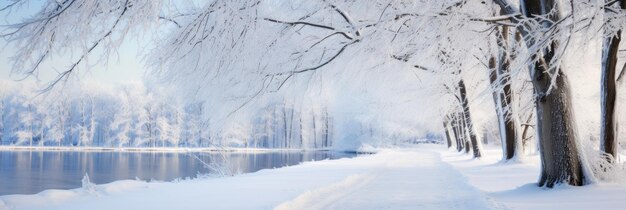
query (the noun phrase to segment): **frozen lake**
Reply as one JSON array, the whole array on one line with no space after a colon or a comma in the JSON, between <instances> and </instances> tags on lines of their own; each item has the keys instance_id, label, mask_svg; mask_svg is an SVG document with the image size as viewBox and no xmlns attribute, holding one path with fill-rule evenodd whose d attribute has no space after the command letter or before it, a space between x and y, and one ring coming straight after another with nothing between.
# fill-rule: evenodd
<instances>
[{"instance_id":1,"label":"frozen lake","mask_svg":"<svg viewBox=\"0 0 626 210\"><path fill-rule=\"evenodd\" d=\"M157 180L170 181L178 178L195 177L199 174L207 174L211 172L199 159L207 163L213 163L227 159L234 171L245 173L254 172L263 169L283 167L313 160L334 159L356 156L355 154L325 151L295 152L238 152L226 153L225 157L217 153L193 153L195 157L187 153L139 152L100 152L52 151L0 151L0 195L15 194L34 194L47 189L69 189L81 187L81 181L85 173L89 174L92 183L101 184L127 179Z\"/></svg>"}]
</instances>

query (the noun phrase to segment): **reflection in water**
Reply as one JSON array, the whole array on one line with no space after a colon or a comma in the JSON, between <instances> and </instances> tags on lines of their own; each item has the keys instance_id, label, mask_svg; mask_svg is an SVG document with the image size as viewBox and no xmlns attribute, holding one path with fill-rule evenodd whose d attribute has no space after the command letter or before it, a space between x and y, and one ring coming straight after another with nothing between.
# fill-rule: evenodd
<instances>
[{"instance_id":1,"label":"reflection in water","mask_svg":"<svg viewBox=\"0 0 626 210\"><path fill-rule=\"evenodd\" d=\"M48 189L70 189L80 187L83 176L88 173L91 181L97 184L102 184L124 179L161 180L170 181L177 178L195 177L199 174L206 174L211 172L198 160L187 153L163 153L153 152L149 153L131 152L73 152L51 151L0 151L0 195L13 194L33 194ZM354 156L354 154L331 152L273 152L269 153L229 153L224 157L217 153L194 153L198 158L207 163L221 162L227 160L230 166L235 172L248 173L269 168L275 168L297 164L305 161L342 158Z\"/></svg>"}]
</instances>

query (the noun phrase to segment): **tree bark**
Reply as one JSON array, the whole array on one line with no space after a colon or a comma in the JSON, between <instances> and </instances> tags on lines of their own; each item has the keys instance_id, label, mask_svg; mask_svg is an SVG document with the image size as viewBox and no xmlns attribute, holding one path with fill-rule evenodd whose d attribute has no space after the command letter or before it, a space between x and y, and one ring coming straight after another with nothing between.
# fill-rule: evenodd
<instances>
[{"instance_id":1,"label":"tree bark","mask_svg":"<svg viewBox=\"0 0 626 210\"><path fill-rule=\"evenodd\" d=\"M448 148L452 147L452 143L450 135L448 131L448 122L446 121L443 122L443 127L445 134L447 145Z\"/></svg>"},{"instance_id":2,"label":"tree bark","mask_svg":"<svg viewBox=\"0 0 626 210\"><path fill-rule=\"evenodd\" d=\"M463 80L461 79L458 84L459 88L461 103L463 110L463 114L464 116L467 129L471 143L473 152L473 156L476 158L480 158L482 155L480 149L479 142L478 142L474 126L472 120L467 97L466 87Z\"/></svg>"},{"instance_id":3,"label":"tree bark","mask_svg":"<svg viewBox=\"0 0 626 210\"><path fill-rule=\"evenodd\" d=\"M615 158L617 153L616 136L616 131L615 113L614 111L616 103L616 76L619 45L621 40L621 29L615 35L604 40L602 58L601 83L601 112L600 147L603 152ZM620 0L619 3L622 9L626 8L626 1ZM613 159L610 156L609 161Z\"/></svg>"},{"instance_id":4,"label":"tree bark","mask_svg":"<svg viewBox=\"0 0 626 210\"><path fill-rule=\"evenodd\" d=\"M488 67L490 71L489 78L492 89L492 96L495 108L496 115L498 123L499 139L502 145L503 157L505 158L507 157L506 146L507 144L505 140L506 131L504 128L504 123L505 119L502 112L501 107L499 104L500 102L500 94L499 96L500 88L498 84L497 85L498 79L498 71L497 69L496 58L492 55L489 60Z\"/></svg>"},{"instance_id":5,"label":"tree bark","mask_svg":"<svg viewBox=\"0 0 626 210\"><path fill-rule=\"evenodd\" d=\"M532 125L530 125L533 115L533 113L531 113L526 121L522 126L522 133L521 137L522 139L522 143L524 146L524 148L527 148L527 140L529 139L528 135L528 131L531 126L532 128Z\"/></svg>"},{"instance_id":6,"label":"tree bark","mask_svg":"<svg viewBox=\"0 0 626 210\"><path fill-rule=\"evenodd\" d=\"M513 92L511 88L510 71L510 58L508 54L508 26L501 26L502 30L500 34L501 44L498 72L502 89L500 93L500 108L503 119L504 127L504 142L506 142L505 155L506 161L514 158L518 152L519 139L518 139L515 127L515 122L513 118L514 116L512 112L512 98Z\"/></svg>"},{"instance_id":7,"label":"tree bark","mask_svg":"<svg viewBox=\"0 0 626 210\"><path fill-rule=\"evenodd\" d=\"M453 114L452 117L452 126L453 132L456 142L456 147L458 152L461 152L463 149L462 137L460 134L460 125L457 114Z\"/></svg>"},{"instance_id":8,"label":"tree bark","mask_svg":"<svg viewBox=\"0 0 626 210\"><path fill-rule=\"evenodd\" d=\"M497 27L496 36L499 45L497 62L495 56L493 56L489 59L490 79L490 83L493 89L492 95L496 109L496 113L498 118L498 122L503 154L503 159L506 160L513 159L516 155L518 153L520 141L515 128L515 122L513 119L512 110L510 106L513 94L510 82L510 62L516 53L512 52L509 55L509 50L515 50L509 47L509 27L505 25ZM500 15L506 15L506 10L501 8Z\"/></svg>"},{"instance_id":9,"label":"tree bark","mask_svg":"<svg viewBox=\"0 0 626 210\"><path fill-rule=\"evenodd\" d=\"M315 113L313 110L312 115L312 123L313 129L312 127L313 137L313 148L318 148L317 141L317 129L316 124Z\"/></svg>"},{"instance_id":10,"label":"tree bark","mask_svg":"<svg viewBox=\"0 0 626 210\"><path fill-rule=\"evenodd\" d=\"M570 92L570 88L565 74L559 67L550 67L551 61L554 57L554 50L559 48L557 41L553 41L548 49L544 49L543 52L537 52L534 57L536 61L531 71L531 76L534 88L537 94L536 98L537 120L537 131L540 144L540 150L542 166L541 176L538 185L552 188L555 184L566 183L577 186L583 185L584 177L578 148L577 148L573 113L571 109ZM557 13L547 13L554 10L558 11L557 4L554 0L524 0L522 6L525 10L525 16L534 18L538 15L548 15L548 18L554 22L558 21L561 16ZM550 22L542 19L537 20L545 27L551 27ZM528 46L532 46L534 42L531 37L526 40ZM556 74L557 78L551 76ZM553 72L551 75L547 72Z\"/></svg>"},{"instance_id":11,"label":"tree bark","mask_svg":"<svg viewBox=\"0 0 626 210\"><path fill-rule=\"evenodd\" d=\"M289 129L289 134L287 139L288 143L288 148L292 148L293 131L294 117L295 108L291 106L290 111Z\"/></svg>"},{"instance_id":12,"label":"tree bark","mask_svg":"<svg viewBox=\"0 0 626 210\"><path fill-rule=\"evenodd\" d=\"M460 126L460 130L462 138L462 144L466 154L470 152L470 145L468 140L469 136L467 130L467 123L466 123L464 115L461 113L459 113Z\"/></svg>"},{"instance_id":13,"label":"tree bark","mask_svg":"<svg viewBox=\"0 0 626 210\"><path fill-rule=\"evenodd\" d=\"M583 173L578 150L575 139L574 121L571 108L571 104L569 92L569 86L564 75L559 76L556 80L556 87L550 94L545 94L550 84L549 76L545 73L537 73L544 76L535 77L536 88L541 89L540 94L537 99L537 111L539 118L537 123L540 145L540 150L542 161L542 175L540 179L539 185L542 186L552 187L554 184L566 182L572 185L579 186L583 184ZM535 68L540 71L543 68ZM560 70L560 74L564 73Z\"/></svg>"}]
</instances>

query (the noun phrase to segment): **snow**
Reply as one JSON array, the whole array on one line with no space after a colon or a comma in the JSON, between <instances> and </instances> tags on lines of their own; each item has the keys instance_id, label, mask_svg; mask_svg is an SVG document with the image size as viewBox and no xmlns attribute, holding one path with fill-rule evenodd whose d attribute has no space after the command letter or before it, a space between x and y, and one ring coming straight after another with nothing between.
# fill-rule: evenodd
<instances>
[{"instance_id":1,"label":"snow","mask_svg":"<svg viewBox=\"0 0 626 210\"><path fill-rule=\"evenodd\" d=\"M407 148L382 149L376 154L336 160L327 160L305 163L292 167L264 170L254 173L222 178L203 178L170 182L148 182L136 180L124 180L102 185L94 185L72 190L47 190L35 195L14 195L0 196L0 209L173 209L388 209L587 209L591 208L614 209L625 205L626 188L621 184L602 183L581 187L560 186L554 189L539 188L534 185L538 176L537 158L529 157L523 162L500 163L499 147L485 147L486 158L476 160L467 155L446 150L443 145L418 145Z\"/></svg>"},{"instance_id":2,"label":"snow","mask_svg":"<svg viewBox=\"0 0 626 210\"><path fill-rule=\"evenodd\" d=\"M626 200L623 199L626 194L626 186L622 183L599 183L587 185L582 187L565 186L558 186L553 189L540 188L535 184L539 178L540 168L539 156L525 157L524 161L501 162L500 157L501 149L497 147L485 147L486 158L478 160L473 159L469 156L453 152L442 152L442 159L461 172L467 179L470 184L505 206L512 209L622 209L626 204Z\"/></svg>"},{"instance_id":3,"label":"snow","mask_svg":"<svg viewBox=\"0 0 626 210\"><path fill-rule=\"evenodd\" d=\"M36 79L48 69L59 69L59 79L70 83L67 89L53 89L41 99L38 85L21 85L0 81L0 145L0 150L73 150L198 152L218 150L249 151L243 147L299 149L334 149L376 151L374 155L342 160L322 161L232 177L160 182L125 180L103 185L94 185L86 181L83 188L72 190L49 190L36 195L13 195L0 197L0 209L90 209L94 206L104 209L146 208L157 209L307 209L448 209L452 208L493 209L615 208L624 206L624 183L595 182L606 174L597 150L600 119L599 95L602 40L625 28L622 13L606 14L604 2L580 3L562 7L562 19L554 20L555 15L542 17L558 22L546 34L547 25L535 18L517 16L509 21L529 26L517 31L525 36L525 46L499 41L493 32L493 4L480 1L380 1L211 1L179 7L177 3L141 0L107 0L75 4L71 1L50 1L32 6L40 10L19 21L8 19L6 30L0 30L14 59L10 62L15 74ZM535 187L539 167L537 155L510 162L500 162L500 151L486 147L484 159L476 160L467 155L449 151L440 146L424 145L406 148L383 148L426 136L441 137L441 121L444 116L461 111L455 99L458 81L466 82L472 118L468 118L470 133L487 142L497 142L498 119L492 107L500 108L498 99L492 105L491 93L507 83L499 81L495 88L487 81L491 67L485 65L495 52L510 50L510 84L515 94L509 107L513 124L527 123L541 128L534 120L536 87L529 83L528 66L535 64L537 52L553 49L548 68L562 70L560 78L551 74L552 82L564 77L571 86L572 116L573 128L585 171L594 171L594 184L582 187L558 186L555 190ZM146 63L152 70L146 74L146 82L107 87L70 76L107 62L127 38L146 39ZM24 16L12 10L23 3L5 6L5 16ZM535 150L537 140L533 137L519 152ZM505 7L504 17L518 13L514 7ZM618 106L616 119L625 115ZM533 127L529 132L541 136ZM83 147L45 147L54 145ZM513 28L504 34L514 35Z\"/></svg>"}]
</instances>

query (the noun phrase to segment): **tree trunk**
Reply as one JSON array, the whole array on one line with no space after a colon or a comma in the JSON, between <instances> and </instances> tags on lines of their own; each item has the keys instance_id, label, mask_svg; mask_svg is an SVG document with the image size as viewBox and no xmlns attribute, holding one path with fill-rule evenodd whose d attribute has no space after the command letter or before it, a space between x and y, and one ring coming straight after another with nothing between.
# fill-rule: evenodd
<instances>
[{"instance_id":1,"label":"tree trunk","mask_svg":"<svg viewBox=\"0 0 626 210\"><path fill-rule=\"evenodd\" d=\"M324 117L325 122L324 129L325 130L323 134L324 134L324 142L323 144L324 148L330 147L329 146L329 117L327 109L328 108L324 108Z\"/></svg>"},{"instance_id":2,"label":"tree trunk","mask_svg":"<svg viewBox=\"0 0 626 210\"><path fill-rule=\"evenodd\" d=\"M0 99L0 145L3 145L4 143L4 102L3 100L5 99Z\"/></svg>"},{"instance_id":3,"label":"tree trunk","mask_svg":"<svg viewBox=\"0 0 626 210\"><path fill-rule=\"evenodd\" d=\"M316 124L315 113L313 110L312 115L312 123L313 129L312 127L313 137L313 148L317 149L318 148L317 141L317 129Z\"/></svg>"},{"instance_id":4,"label":"tree trunk","mask_svg":"<svg viewBox=\"0 0 626 210\"><path fill-rule=\"evenodd\" d=\"M523 127L522 132L521 139L522 137L522 143L524 148L528 148L527 146L528 142L527 144L528 139L530 139L528 136L528 131L531 126L532 128L532 125L530 125L533 115L533 113L531 113L526 121L522 126Z\"/></svg>"},{"instance_id":5,"label":"tree trunk","mask_svg":"<svg viewBox=\"0 0 626 210\"><path fill-rule=\"evenodd\" d=\"M450 135L448 131L448 122L446 121L443 122L443 127L445 134L447 145L448 148L452 147L452 143Z\"/></svg>"},{"instance_id":6,"label":"tree trunk","mask_svg":"<svg viewBox=\"0 0 626 210\"><path fill-rule=\"evenodd\" d=\"M614 113L616 98L616 76L619 45L621 40L621 29L614 36L604 39L602 58L601 83L601 112L600 147L603 152L615 158L617 153L616 136L616 132L615 111ZM620 0L619 3L622 9L626 8L626 1ZM613 158L609 158L610 161Z\"/></svg>"},{"instance_id":7,"label":"tree trunk","mask_svg":"<svg viewBox=\"0 0 626 210\"><path fill-rule=\"evenodd\" d=\"M519 138L518 140L515 125L515 121L513 120L513 116L511 108L512 100L512 92L510 84L505 84L503 90L504 91L501 95L500 99L501 101L500 105L502 106L504 122L504 136L506 144L505 156L506 160L512 159L516 156L519 149L518 147L520 143Z\"/></svg>"},{"instance_id":8,"label":"tree trunk","mask_svg":"<svg viewBox=\"0 0 626 210\"><path fill-rule=\"evenodd\" d=\"M476 158L480 158L482 155L480 149L479 142L478 142L474 126L472 121L468 102L466 88L463 80L461 79L459 82L459 88L461 103L463 110L463 115L465 120L466 126L468 132L472 147L473 152L473 156Z\"/></svg>"},{"instance_id":9,"label":"tree trunk","mask_svg":"<svg viewBox=\"0 0 626 210\"><path fill-rule=\"evenodd\" d=\"M301 149L304 149L305 148L303 142L304 144L303 135L304 137L303 132L303 127L302 116L302 112L300 112L299 122L300 126L300 145Z\"/></svg>"},{"instance_id":10,"label":"tree trunk","mask_svg":"<svg viewBox=\"0 0 626 210\"><path fill-rule=\"evenodd\" d=\"M455 113L455 117L457 126L457 131L459 148L459 152L462 152L466 147L466 135L464 127L465 125L462 118L461 114L457 113Z\"/></svg>"},{"instance_id":11,"label":"tree trunk","mask_svg":"<svg viewBox=\"0 0 626 210\"><path fill-rule=\"evenodd\" d=\"M294 119L294 107L290 108L290 112L289 129L288 136L286 141L288 141L288 148L292 148L293 129Z\"/></svg>"},{"instance_id":12,"label":"tree trunk","mask_svg":"<svg viewBox=\"0 0 626 210\"><path fill-rule=\"evenodd\" d=\"M489 59L488 67L490 68L490 83L493 89L492 95L496 109L497 116L504 160L508 160L512 159L516 156L520 142L517 135L511 107L513 94L510 82L510 60L513 59L509 56L508 35L509 35L508 26L500 26L501 30L498 30L496 34L499 46L498 59L493 56Z\"/></svg>"},{"instance_id":13,"label":"tree trunk","mask_svg":"<svg viewBox=\"0 0 626 210\"><path fill-rule=\"evenodd\" d=\"M288 135L287 126L287 117L286 106L285 104L282 108L282 112L283 116L282 120L283 122L283 139L281 143L281 147L283 148L287 148L288 147L287 144Z\"/></svg>"},{"instance_id":14,"label":"tree trunk","mask_svg":"<svg viewBox=\"0 0 626 210\"><path fill-rule=\"evenodd\" d=\"M456 114L453 114L451 117L451 126L455 140L456 146L457 151L460 152L462 151L461 136L460 138L459 131L459 123Z\"/></svg>"},{"instance_id":15,"label":"tree trunk","mask_svg":"<svg viewBox=\"0 0 626 210\"><path fill-rule=\"evenodd\" d=\"M539 88L541 91L537 99L537 112L539 116L537 126L540 144L540 150L542 161L542 174L539 185L542 186L552 187L554 184L566 182L572 185L578 186L583 184L583 176L581 163L579 157L579 153L575 139L574 121L571 108L571 104L569 92L569 86L564 75L559 76L556 80L556 88L551 91L548 95L545 94L550 84L550 77L545 73L540 73L541 68L535 68L537 73L544 76L539 76L534 79L537 84L535 88ZM561 74L564 73L559 70Z\"/></svg>"},{"instance_id":16,"label":"tree trunk","mask_svg":"<svg viewBox=\"0 0 626 210\"><path fill-rule=\"evenodd\" d=\"M570 89L565 73L559 68L551 67L550 64L554 54L553 50L558 49L558 45L557 41L553 41L548 49L544 49L543 52L537 52L534 56L536 61L532 69L531 76L536 93L537 125L537 138L540 143L540 150L542 166L541 176L538 185L543 186L552 187L556 184L561 183L567 183L578 186L583 185L584 176L576 142L575 127L573 113L571 109L570 93ZM558 11L557 4L554 0L526 0L522 6L527 17L534 17L537 15L544 15L548 12L554 10ZM548 17L553 23L561 19L559 13L550 13ZM543 19L538 19L542 24L543 27L550 27L550 21L543 21ZM526 40L528 46L532 46L534 42L531 37ZM548 72L557 73L557 78L553 78Z\"/></svg>"},{"instance_id":17,"label":"tree trunk","mask_svg":"<svg viewBox=\"0 0 626 210\"><path fill-rule=\"evenodd\" d=\"M457 113L457 117L459 129L459 133L460 139L461 149L466 151L464 152L468 153L469 151L469 150L467 138L468 138L466 134L465 123L463 115L459 113Z\"/></svg>"},{"instance_id":18,"label":"tree trunk","mask_svg":"<svg viewBox=\"0 0 626 210\"><path fill-rule=\"evenodd\" d=\"M34 128L33 123L35 122L33 122L34 115L30 103L28 106L28 111L31 116L33 116L33 117L30 118L29 127L30 136L29 141L29 146L32 147L33 145Z\"/></svg>"},{"instance_id":19,"label":"tree trunk","mask_svg":"<svg viewBox=\"0 0 626 210\"><path fill-rule=\"evenodd\" d=\"M501 44L503 49L500 50L500 62L498 70L498 74L501 79L502 92L500 92L500 103L503 119L504 117L504 142L506 142L505 156L506 160L514 159L519 149L518 146L520 143L516 133L514 117L512 110L512 97L513 93L511 88L510 71L510 58L508 54L508 26L502 26L501 38Z\"/></svg>"},{"instance_id":20,"label":"tree trunk","mask_svg":"<svg viewBox=\"0 0 626 210\"><path fill-rule=\"evenodd\" d=\"M490 70L489 78L492 89L492 96L495 107L495 110L498 123L499 139L502 146L503 156L506 160L507 154L506 145L507 142L505 141L506 137L506 130L504 129L505 125L504 121L506 120L502 112L503 112L500 105L501 101L499 91L500 93L500 87L498 84L498 73L496 61L495 56L491 56L489 60L488 66Z\"/></svg>"}]
</instances>

